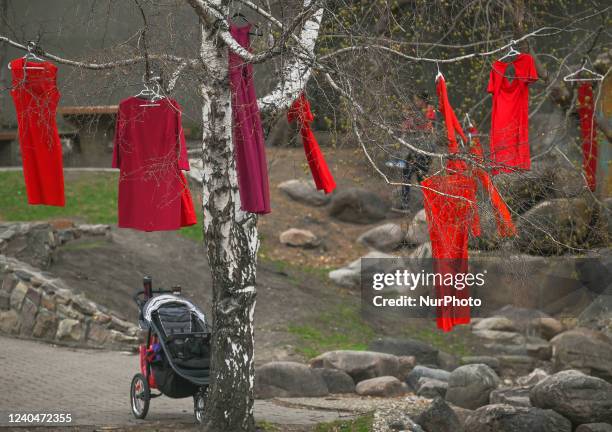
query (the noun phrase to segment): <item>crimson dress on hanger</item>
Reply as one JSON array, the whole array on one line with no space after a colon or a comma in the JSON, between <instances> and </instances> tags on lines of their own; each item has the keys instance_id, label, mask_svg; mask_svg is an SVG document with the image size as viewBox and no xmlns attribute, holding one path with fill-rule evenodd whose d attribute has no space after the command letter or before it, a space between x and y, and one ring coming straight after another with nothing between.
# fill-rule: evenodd
<instances>
[{"instance_id":1,"label":"crimson dress on hanger","mask_svg":"<svg viewBox=\"0 0 612 432\"><path fill-rule=\"evenodd\" d=\"M229 74L232 104L233 137L239 189L242 210L254 213L265 214L271 212L270 203L269 184L263 132L254 84L252 64L246 63L236 54L229 49ZM240 27L230 24L230 31L235 40L244 48L249 49L250 45L249 33L251 28L250 24Z\"/></svg>"},{"instance_id":2,"label":"crimson dress on hanger","mask_svg":"<svg viewBox=\"0 0 612 432\"><path fill-rule=\"evenodd\" d=\"M596 188L596 176L598 157L598 143L596 137L597 133L595 128L596 124L595 120L593 116L594 104L592 85L589 81L580 85L578 89L578 112L580 120L580 126L582 138L583 160L583 168L589 189L594 192Z\"/></svg>"},{"instance_id":3,"label":"crimson dress on hanger","mask_svg":"<svg viewBox=\"0 0 612 432\"><path fill-rule=\"evenodd\" d=\"M293 103L287 114L289 122L298 121L302 140L307 159L317 190L323 190L326 194L332 192L336 187L335 180L330 172L327 164L312 130L310 124L314 120L314 116L311 110L309 102L303 92Z\"/></svg>"},{"instance_id":4,"label":"crimson dress on hanger","mask_svg":"<svg viewBox=\"0 0 612 432\"><path fill-rule=\"evenodd\" d=\"M500 61L494 62L490 75L487 91L493 95L492 119L490 137L491 160L497 165L492 174L530 169L529 128L528 103L529 99L529 85L538 79L534 58L528 54L520 53L512 63ZM514 77L511 81L507 74L507 70L510 65L514 67Z\"/></svg>"},{"instance_id":5,"label":"crimson dress on hanger","mask_svg":"<svg viewBox=\"0 0 612 432\"><path fill-rule=\"evenodd\" d=\"M37 62L27 61L23 58L18 58L10 62L12 77L12 86L11 93L17 114L20 147L23 167L23 172L29 204L40 204L56 206L65 206L62 149L56 123L56 110L60 98L60 94L56 86L57 67L49 62Z\"/></svg>"},{"instance_id":6,"label":"crimson dress on hanger","mask_svg":"<svg viewBox=\"0 0 612 432\"><path fill-rule=\"evenodd\" d=\"M181 122L181 107L174 100L165 98L152 103L146 99L131 97L120 102L116 125L112 167L120 169L119 185L118 226L124 228L131 228L144 231L176 230L183 226L196 224L195 212L186 180L181 170L189 170L185 138Z\"/></svg>"}]
</instances>

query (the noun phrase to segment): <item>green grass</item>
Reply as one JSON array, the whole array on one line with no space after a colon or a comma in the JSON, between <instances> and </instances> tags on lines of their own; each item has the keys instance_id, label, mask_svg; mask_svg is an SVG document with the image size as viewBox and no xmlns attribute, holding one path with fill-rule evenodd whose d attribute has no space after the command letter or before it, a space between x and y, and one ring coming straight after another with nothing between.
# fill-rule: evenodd
<instances>
[{"instance_id":1,"label":"green grass","mask_svg":"<svg viewBox=\"0 0 612 432\"><path fill-rule=\"evenodd\" d=\"M368 343L376 336L373 328L361 318L359 307L355 306L342 305L329 311L323 312L310 323L301 325L290 325L287 330L301 339L296 351L310 359L326 351L342 349L353 350L367 350Z\"/></svg>"},{"instance_id":2,"label":"green grass","mask_svg":"<svg viewBox=\"0 0 612 432\"><path fill-rule=\"evenodd\" d=\"M258 431L267 432L281 432L281 429L273 424L265 421L259 421L261 422L257 422L257 429Z\"/></svg>"},{"instance_id":3,"label":"green grass","mask_svg":"<svg viewBox=\"0 0 612 432\"><path fill-rule=\"evenodd\" d=\"M373 415L366 415L353 420L346 420L320 424L316 426L313 432L368 432L372 430L373 422Z\"/></svg>"},{"instance_id":4,"label":"green grass","mask_svg":"<svg viewBox=\"0 0 612 432\"><path fill-rule=\"evenodd\" d=\"M90 173L86 172L68 176L65 181L65 187L66 203L65 207L39 206L28 205L23 177L21 172L0 172L0 187L3 192L0 195L0 220L15 221L25 221L63 219L73 219L88 223L117 225L117 202L118 192L117 183L118 173ZM180 234L188 238L199 241L202 237L201 214L198 214L198 224L180 229Z\"/></svg>"}]
</instances>

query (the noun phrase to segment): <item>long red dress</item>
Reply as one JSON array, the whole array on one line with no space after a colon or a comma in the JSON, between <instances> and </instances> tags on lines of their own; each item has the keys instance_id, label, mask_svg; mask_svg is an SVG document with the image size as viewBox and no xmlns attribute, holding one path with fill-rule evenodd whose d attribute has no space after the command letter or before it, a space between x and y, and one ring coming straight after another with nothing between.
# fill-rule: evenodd
<instances>
[{"instance_id":1,"label":"long red dress","mask_svg":"<svg viewBox=\"0 0 612 432\"><path fill-rule=\"evenodd\" d=\"M313 179L318 190L323 190L326 194L331 192L336 188L336 184L318 144L310 125L314 118L309 102L303 92L293 103L287 114L289 122L298 121L304 149Z\"/></svg>"},{"instance_id":2,"label":"long red dress","mask_svg":"<svg viewBox=\"0 0 612 432\"><path fill-rule=\"evenodd\" d=\"M578 110L582 140L583 158L583 168L587 182L587 184L591 191L595 191L596 187L596 177L598 157L598 143L596 137L595 120L593 116L594 107L594 103L592 85L589 81L580 85L578 89Z\"/></svg>"},{"instance_id":3,"label":"long red dress","mask_svg":"<svg viewBox=\"0 0 612 432\"><path fill-rule=\"evenodd\" d=\"M468 273L468 238L470 229L474 229L474 218L476 214L476 184L473 178L457 173L429 177L422 181L425 208L432 249L432 254L435 273L443 275L449 274ZM456 324L465 324L470 322L470 306L437 306L437 326L444 331L450 331ZM441 299L450 296L460 300L469 298L469 291L467 287L460 289L443 284L436 284L436 298Z\"/></svg>"},{"instance_id":4,"label":"long red dress","mask_svg":"<svg viewBox=\"0 0 612 432\"><path fill-rule=\"evenodd\" d=\"M264 214L271 212L267 161L265 151L265 143L253 78L253 64L245 62L236 54L229 50L229 74L232 104L232 121L236 166L242 210L253 213ZM230 32L237 42L247 50L250 46L250 24L240 27L232 25L230 27Z\"/></svg>"},{"instance_id":5,"label":"long red dress","mask_svg":"<svg viewBox=\"0 0 612 432\"><path fill-rule=\"evenodd\" d=\"M186 180L181 170L189 170L185 139L181 123L181 108L174 100L165 98L154 103L158 106L145 106L149 101L136 97L130 97L120 103L117 118L112 167L120 169L118 215L118 227L148 231L173 230L196 223L195 213Z\"/></svg>"},{"instance_id":6,"label":"long red dress","mask_svg":"<svg viewBox=\"0 0 612 432\"><path fill-rule=\"evenodd\" d=\"M493 95L492 121L490 135L491 160L496 164L493 174L518 170L529 170L531 166L529 142L529 119L528 115L529 85L538 79L534 60L531 55L522 53L511 64L500 61L494 62L490 75L487 91ZM514 67L514 79L510 80L506 75L510 64Z\"/></svg>"},{"instance_id":7,"label":"long red dress","mask_svg":"<svg viewBox=\"0 0 612 432\"><path fill-rule=\"evenodd\" d=\"M25 184L29 204L40 204L56 206L65 206L63 169L62 149L56 123L56 110L60 98L60 94L56 86L57 67L49 62L35 62L27 61L23 58L18 58L10 62L12 74L12 87L11 92L16 110L19 133L19 137Z\"/></svg>"}]
</instances>

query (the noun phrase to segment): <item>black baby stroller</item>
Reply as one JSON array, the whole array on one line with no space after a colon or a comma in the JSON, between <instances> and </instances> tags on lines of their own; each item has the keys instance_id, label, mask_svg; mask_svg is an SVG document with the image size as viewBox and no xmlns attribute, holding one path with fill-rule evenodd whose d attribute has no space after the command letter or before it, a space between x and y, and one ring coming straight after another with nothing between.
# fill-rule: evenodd
<instances>
[{"instance_id":1,"label":"black baby stroller","mask_svg":"<svg viewBox=\"0 0 612 432\"><path fill-rule=\"evenodd\" d=\"M170 290L153 290L151 277L144 277L144 290L137 292L134 297L139 309L139 324L141 329L147 331L146 342L139 346L141 372L135 375L132 380L130 392L131 409L134 416L139 419L144 419L147 414L151 399L163 395L174 398L193 397L196 421L202 423L204 415L204 406L207 388L209 383L210 343L210 335L205 316L201 310L180 295L180 286ZM160 393L152 393L152 389L157 389Z\"/></svg>"}]
</instances>

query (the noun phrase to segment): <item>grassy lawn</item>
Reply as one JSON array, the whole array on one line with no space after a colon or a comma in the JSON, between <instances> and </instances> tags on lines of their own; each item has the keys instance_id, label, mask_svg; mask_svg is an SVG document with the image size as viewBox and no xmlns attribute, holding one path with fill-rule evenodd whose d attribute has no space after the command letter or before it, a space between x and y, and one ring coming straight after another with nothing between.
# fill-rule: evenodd
<instances>
[{"instance_id":1,"label":"grassy lawn","mask_svg":"<svg viewBox=\"0 0 612 432\"><path fill-rule=\"evenodd\" d=\"M471 355L471 350L466 343L465 335L458 328L454 332L444 333L435 327L435 323L424 320L410 323L402 322L384 324L385 329L381 330L362 318L359 303L349 305L345 303L341 306L322 312L308 323L288 326L288 332L298 337L299 341L295 350L309 360L327 351L336 350L366 350L368 345L375 337L384 336L404 337L419 340L448 353L461 357Z\"/></svg>"},{"instance_id":2,"label":"grassy lawn","mask_svg":"<svg viewBox=\"0 0 612 432\"><path fill-rule=\"evenodd\" d=\"M40 206L31 206L27 204L25 186L22 173L18 172L0 172L0 188L4 191L0 196L0 220L13 221L25 221L63 219L73 219L88 223L98 223L115 225L117 221L117 199L118 193L117 182L118 174L112 173L71 172L66 174L65 183L66 207ZM198 214L198 225L181 229L180 233L188 238L198 240L202 238L201 214Z\"/></svg>"}]
</instances>

